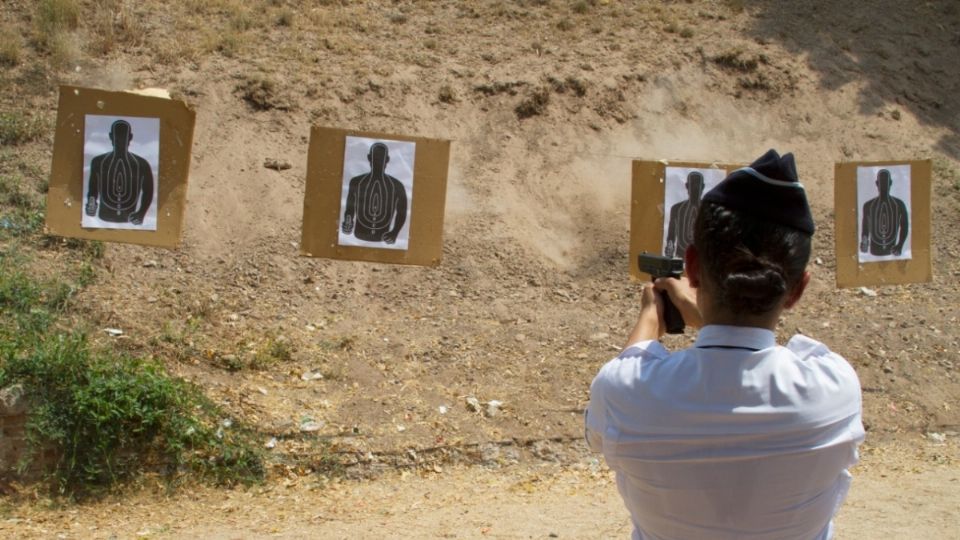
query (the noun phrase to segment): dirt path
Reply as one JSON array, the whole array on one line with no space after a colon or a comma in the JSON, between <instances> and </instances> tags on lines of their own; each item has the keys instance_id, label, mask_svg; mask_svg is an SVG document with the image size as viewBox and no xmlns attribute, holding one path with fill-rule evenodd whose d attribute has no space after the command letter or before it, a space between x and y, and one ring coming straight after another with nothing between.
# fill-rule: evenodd
<instances>
[{"instance_id":1,"label":"dirt path","mask_svg":"<svg viewBox=\"0 0 960 540\"><path fill-rule=\"evenodd\" d=\"M173 497L146 494L65 509L40 509L35 505L6 509L0 524L0 536L8 538L201 538L225 540L256 538L506 538L629 538L630 525L610 473L590 456L572 467L553 464L515 466L497 470L474 467L424 474L392 474L373 482L323 482L315 476L283 478L249 490L226 491L206 488L181 492ZM960 539L955 517L960 505L960 445L954 437L941 444L913 438L865 448L850 496L838 518L838 539L898 538Z\"/></svg>"}]
</instances>

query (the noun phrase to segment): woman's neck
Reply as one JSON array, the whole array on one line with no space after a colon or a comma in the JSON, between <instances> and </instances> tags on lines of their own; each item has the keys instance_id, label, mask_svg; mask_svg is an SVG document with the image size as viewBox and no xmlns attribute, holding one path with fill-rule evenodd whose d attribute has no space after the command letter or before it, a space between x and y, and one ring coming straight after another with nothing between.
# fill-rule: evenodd
<instances>
[{"instance_id":1,"label":"woman's neck","mask_svg":"<svg viewBox=\"0 0 960 540\"><path fill-rule=\"evenodd\" d=\"M715 313L709 314L702 311L703 321L704 325L721 325L763 328L771 330L775 330L780 318L782 310L778 309L761 315L753 315L722 313Z\"/></svg>"},{"instance_id":2,"label":"woman's neck","mask_svg":"<svg viewBox=\"0 0 960 540\"><path fill-rule=\"evenodd\" d=\"M721 325L766 328L774 331L785 307L782 302L770 311L760 314L736 313L720 305L714 304L712 292L707 288L701 287L697 299L699 308L704 326L709 325Z\"/></svg>"}]
</instances>

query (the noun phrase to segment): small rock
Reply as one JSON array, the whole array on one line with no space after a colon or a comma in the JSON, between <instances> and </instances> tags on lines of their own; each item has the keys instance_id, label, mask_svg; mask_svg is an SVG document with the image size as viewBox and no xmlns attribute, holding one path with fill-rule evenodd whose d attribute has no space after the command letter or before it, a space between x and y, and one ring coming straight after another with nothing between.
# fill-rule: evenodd
<instances>
[{"instance_id":1,"label":"small rock","mask_svg":"<svg viewBox=\"0 0 960 540\"><path fill-rule=\"evenodd\" d=\"M269 158L264 161L264 167L270 169L280 171L289 169L293 166L290 163L284 160Z\"/></svg>"},{"instance_id":2,"label":"small rock","mask_svg":"<svg viewBox=\"0 0 960 540\"><path fill-rule=\"evenodd\" d=\"M818 257L815 260L815 264L818 265L822 265L824 264L822 259Z\"/></svg>"},{"instance_id":3,"label":"small rock","mask_svg":"<svg viewBox=\"0 0 960 540\"><path fill-rule=\"evenodd\" d=\"M28 410L28 401L25 396L23 385L19 383L0 389L0 414L7 416L12 416L24 413Z\"/></svg>"},{"instance_id":4,"label":"small rock","mask_svg":"<svg viewBox=\"0 0 960 540\"><path fill-rule=\"evenodd\" d=\"M485 412L488 417L495 417L499 412L502 406L502 402L497 400L490 400L487 404L486 410Z\"/></svg>"},{"instance_id":5,"label":"small rock","mask_svg":"<svg viewBox=\"0 0 960 540\"><path fill-rule=\"evenodd\" d=\"M325 422L319 421L307 420L309 421L302 422L300 426L300 432L315 432L321 430L325 426Z\"/></svg>"},{"instance_id":6,"label":"small rock","mask_svg":"<svg viewBox=\"0 0 960 540\"><path fill-rule=\"evenodd\" d=\"M124 333L121 329L113 328L106 328L105 327L104 332L113 337L118 337L123 335Z\"/></svg>"},{"instance_id":7,"label":"small rock","mask_svg":"<svg viewBox=\"0 0 960 540\"><path fill-rule=\"evenodd\" d=\"M232 313L227 317L230 322L235 322L239 320L240 316L236 313Z\"/></svg>"},{"instance_id":8,"label":"small rock","mask_svg":"<svg viewBox=\"0 0 960 540\"><path fill-rule=\"evenodd\" d=\"M271 437L269 441L263 446L268 449L272 449L276 447L278 442L277 438L275 437Z\"/></svg>"},{"instance_id":9,"label":"small rock","mask_svg":"<svg viewBox=\"0 0 960 540\"><path fill-rule=\"evenodd\" d=\"M261 387L257 387L257 391L261 394L264 395L268 395L268 391L265 388Z\"/></svg>"},{"instance_id":10,"label":"small rock","mask_svg":"<svg viewBox=\"0 0 960 540\"><path fill-rule=\"evenodd\" d=\"M148 260L143 263L143 267L148 268L158 267L158 262L155 260Z\"/></svg>"},{"instance_id":11,"label":"small rock","mask_svg":"<svg viewBox=\"0 0 960 540\"><path fill-rule=\"evenodd\" d=\"M438 413L442 415L446 414L448 411L448 407L444 405L439 405L437 411L438 409Z\"/></svg>"},{"instance_id":12,"label":"small rock","mask_svg":"<svg viewBox=\"0 0 960 540\"><path fill-rule=\"evenodd\" d=\"M602 332L598 332L589 336L589 340L594 342L601 341L608 339L610 337L608 333Z\"/></svg>"},{"instance_id":13,"label":"small rock","mask_svg":"<svg viewBox=\"0 0 960 540\"><path fill-rule=\"evenodd\" d=\"M475 397L469 396L465 399L468 410L472 412L478 412L482 409L479 400Z\"/></svg>"},{"instance_id":14,"label":"small rock","mask_svg":"<svg viewBox=\"0 0 960 540\"><path fill-rule=\"evenodd\" d=\"M498 462L501 456L501 448L499 445L491 443L486 443L481 445L480 445L478 449L481 462L485 464L494 464Z\"/></svg>"},{"instance_id":15,"label":"small rock","mask_svg":"<svg viewBox=\"0 0 960 540\"><path fill-rule=\"evenodd\" d=\"M402 425L396 425L396 427L397 431L401 433L405 431L406 431L406 427Z\"/></svg>"},{"instance_id":16,"label":"small rock","mask_svg":"<svg viewBox=\"0 0 960 540\"><path fill-rule=\"evenodd\" d=\"M526 337L525 335L521 333L522 334L516 334L515 336L515 340L519 342L525 341Z\"/></svg>"},{"instance_id":17,"label":"small rock","mask_svg":"<svg viewBox=\"0 0 960 540\"><path fill-rule=\"evenodd\" d=\"M874 290L866 287L861 287L860 286L859 291L862 295L869 297L875 297L879 294Z\"/></svg>"},{"instance_id":18,"label":"small rock","mask_svg":"<svg viewBox=\"0 0 960 540\"><path fill-rule=\"evenodd\" d=\"M225 428L229 428L233 425L233 421L228 418L221 421L221 425Z\"/></svg>"},{"instance_id":19,"label":"small rock","mask_svg":"<svg viewBox=\"0 0 960 540\"><path fill-rule=\"evenodd\" d=\"M946 443L946 435L942 433L932 432L925 435L931 441L938 444Z\"/></svg>"},{"instance_id":20,"label":"small rock","mask_svg":"<svg viewBox=\"0 0 960 540\"><path fill-rule=\"evenodd\" d=\"M322 373L309 371L301 374L301 379L305 381L316 380L322 380L324 377Z\"/></svg>"}]
</instances>

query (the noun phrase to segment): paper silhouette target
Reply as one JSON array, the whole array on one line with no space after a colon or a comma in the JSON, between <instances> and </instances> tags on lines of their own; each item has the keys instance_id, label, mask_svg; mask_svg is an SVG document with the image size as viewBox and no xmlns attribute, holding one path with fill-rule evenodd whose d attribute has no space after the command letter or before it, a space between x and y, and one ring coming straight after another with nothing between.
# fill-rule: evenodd
<instances>
[{"instance_id":1,"label":"paper silhouette target","mask_svg":"<svg viewBox=\"0 0 960 540\"><path fill-rule=\"evenodd\" d=\"M84 207L81 226L87 228L132 229L156 231L157 225L157 208L155 196L158 192L160 141L160 118L124 117L96 115L86 115L84 134Z\"/></svg>"},{"instance_id":2,"label":"paper silhouette target","mask_svg":"<svg viewBox=\"0 0 960 540\"><path fill-rule=\"evenodd\" d=\"M664 207L670 209L665 215L662 244L664 256L682 258L687 246L693 243L694 225L697 217L701 196L722 181L726 174L725 169L709 168L669 167L665 167L665 186Z\"/></svg>"},{"instance_id":3,"label":"paper silhouette target","mask_svg":"<svg viewBox=\"0 0 960 540\"><path fill-rule=\"evenodd\" d=\"M400 250L407 250L409 239L409 227L408 218L411 214L416 148L416 143L403 141L374 139L362 137L346 136L338 238L338 245Z\"/></svg>"},{"instance_id":4,"label":"paper silhouette target","mask_svg":"<svg viewBox=\"0 0 960 540\"><path fill-rule=\"evenodd\" d=\"M450 150L450 141L391 133L371 132L315 126L311 129L304 197L301 255L380 263L435 266L441 263L445 196Z\"/></svg>"},{"instance_id":5,"label":"paper silhouette target","mask_svg":"<svg viewBox=\"0 0 960 540\"><path fill-rule=\"evenodd\" d=\"M859 262L870 262L892 260L911 260L910 224L911 178L909 165L892 165L890 166L862 166L857 168L857 192L859 253L858 258Z\"/></svg>"},{"instance_id":6,"label":"paper silhouette target","mask_svg":"<svg viewBox=\"0 0 960 540\"><path fill-rule=\"evenodd\" d=\"M838 287L855 287L928 282L932 280L930 188L931 180L931 160L882 161L836 163L835 168L834 204L835 212L836 278Z\"/></svg>"},{"instance_id":7,"label":"paper silhouette target","mask_svg":"<svg viewBox=\"0 0 960 540\"><path fill-rule=\"evenodd\" d=\"M690 161L636 160L632 162L629 267L631 278L647 280L651 277L641 272L636 262L640 253L653 253L675 258L683 258L686 249L693 241L694 224L698 214L701 197L720 182L730 172L741 165Z\"/></svg>"},{"instance_id":8,"label":"paper silhouette target","mask_svg":"<svg viewBox=\"0 0 960 540\"><path fill-rule=\"evenodd\" d=\"M185 102L158 95L163 93L117 92L61 85L46 210L46 232L52 235L171 248L179 244L183 228L195 116L195 110Z\"/></svg>"}]
</instances>

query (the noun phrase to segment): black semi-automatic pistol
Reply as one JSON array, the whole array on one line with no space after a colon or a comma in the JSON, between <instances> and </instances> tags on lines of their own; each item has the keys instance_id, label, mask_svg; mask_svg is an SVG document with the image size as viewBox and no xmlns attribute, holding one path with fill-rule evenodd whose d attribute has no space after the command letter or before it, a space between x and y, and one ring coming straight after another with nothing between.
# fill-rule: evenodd
<instances>
[{"instance_id":1,"label":"black semi-automatic pistol","mask_svg":"<svg viewBox=\"0 0 960 540\"><path fill-rule=\"evenodd\" d=\"M649 274L654 280L665 277L679 279L683 272L683 259L662 256L644 252L637 256L640 271ZM685 322L682 316L665 291L660 291L661 297L664 303L664 320L668 334L682 334L685 326Z\"/></svg>"}]
</instances>

